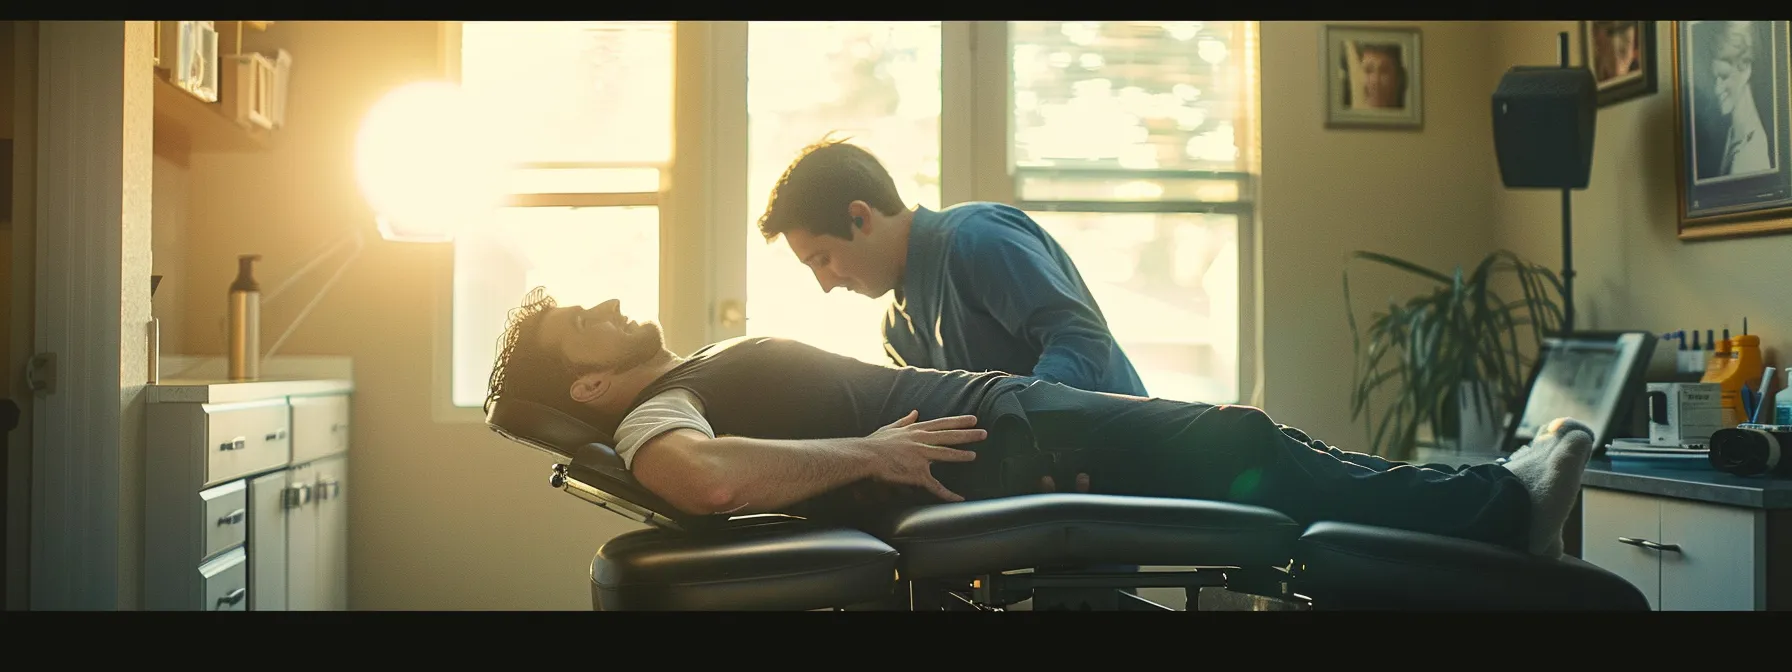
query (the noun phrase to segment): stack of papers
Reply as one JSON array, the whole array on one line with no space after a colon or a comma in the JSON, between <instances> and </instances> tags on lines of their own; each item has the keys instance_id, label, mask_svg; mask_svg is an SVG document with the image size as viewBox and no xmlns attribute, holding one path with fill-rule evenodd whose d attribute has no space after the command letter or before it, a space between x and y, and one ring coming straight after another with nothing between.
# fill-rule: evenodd
<instances>
[{"instance_id":1,"label":"stack of papers","mask_svg":"<svg viewBox=\"0 0 1792 672\"><path fill-rule=\"evenodd\" d=\"M1620 453L1638 455L1660 454L1675 455L1704 455L1709 453L1709 446L1703 442L1689 443L1678 446L1659 446L1651 445L1647 439L1614 439L1607 445L1607 453Z\"/></svg>"}]
</instances>

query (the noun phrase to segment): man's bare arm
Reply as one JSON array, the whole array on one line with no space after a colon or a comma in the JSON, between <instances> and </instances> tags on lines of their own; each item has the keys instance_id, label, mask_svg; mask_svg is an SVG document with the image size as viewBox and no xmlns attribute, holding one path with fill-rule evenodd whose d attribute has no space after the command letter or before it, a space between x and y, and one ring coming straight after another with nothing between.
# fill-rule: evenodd
<instances>
[{"instance_id":1,"label":"man's bare arm","mask_svg":"<svg viewBox=\"0 0 1792 672\"><path fill-rule=\"evenodd\" d=\"M983 440L985 431L971 428L976 422L972 415L943 418L916 424L912 414L866 437L806 440L770 440L733 436L710 438L694 430L680 429L658 435L641 446L634 459L631 471L642 485L682 511L693 515L758 513L773 511L867 478L928 489L947 502L963 499L941 486L929 471L933 461L970 461L975 453L946 447Z\"/></svg>"}]
</instances>

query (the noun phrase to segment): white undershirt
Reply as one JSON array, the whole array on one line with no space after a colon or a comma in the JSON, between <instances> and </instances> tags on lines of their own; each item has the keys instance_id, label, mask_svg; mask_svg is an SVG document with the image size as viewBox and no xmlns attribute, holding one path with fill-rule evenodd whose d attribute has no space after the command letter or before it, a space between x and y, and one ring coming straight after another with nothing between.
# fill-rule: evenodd
<instances>
[{"instance_id":1,"label":"white undershirt","mask_svg":"<svg viewBox=\"0 0 1792 672\"><path fill-rule=\"evenodd\" d=\"M681 388L674 388L658 394L635 408L622 419L616 431L614 449L627 468L632 468L632 461L638 449L648 441L666 432L686 428L698 431L713 439L715 432L705 418L701 401L691 391Z\"/></svg>"}]
</instances>

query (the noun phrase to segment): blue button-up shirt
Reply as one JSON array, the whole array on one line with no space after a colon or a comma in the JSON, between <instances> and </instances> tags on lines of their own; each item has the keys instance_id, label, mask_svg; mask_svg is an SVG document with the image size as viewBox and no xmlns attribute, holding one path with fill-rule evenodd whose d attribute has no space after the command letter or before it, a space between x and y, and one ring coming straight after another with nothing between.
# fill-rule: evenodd
<instances>
[{"instance_id":1,"label":"blue button-up shirt","mask_svg":"<svg viewBox=\"0 0 1792 672\"><path fill-rule=\"evenodd\" d=\"M1009 372L1092 391L1148 396L1137 372L1112 335L1095 300L1068 255L1037 223L1017 208L997 203L971 202L935 211L918 207L912 220L904 277L885 319L886 351L897 366Z\"/></svg>"}]
</instances>

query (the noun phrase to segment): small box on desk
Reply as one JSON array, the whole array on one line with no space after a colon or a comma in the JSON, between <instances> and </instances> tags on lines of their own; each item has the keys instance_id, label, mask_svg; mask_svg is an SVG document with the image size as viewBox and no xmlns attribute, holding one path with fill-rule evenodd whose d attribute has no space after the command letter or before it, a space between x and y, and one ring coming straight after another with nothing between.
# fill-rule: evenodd
<instances>
[{"instance_id":1,"label":"small box on desk","mask_svg":"<svg viewBox=\"0 0 1792 672\"><path fill-rule=\"evenodd\" d=\"M1659 382L1647 384L1647 390L1650 446L1679 447L1691 444L1705 444L1714 432L1721 427L1722 418L1720 385L1712 383Z\"/></svg>"}]
</instances>

